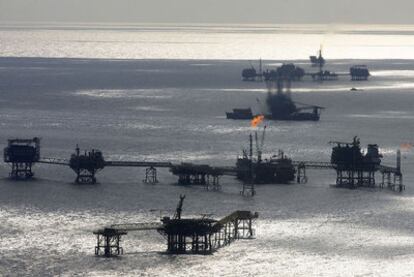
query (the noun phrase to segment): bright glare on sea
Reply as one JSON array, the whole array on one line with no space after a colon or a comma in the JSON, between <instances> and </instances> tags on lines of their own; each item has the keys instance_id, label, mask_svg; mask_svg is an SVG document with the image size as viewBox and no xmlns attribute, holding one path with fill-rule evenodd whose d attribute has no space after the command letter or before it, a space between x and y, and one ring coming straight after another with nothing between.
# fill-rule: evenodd
<instances>
[{"instance_id":1,"label":"bright glare on sea","mask_svg":"<svg viewBox=\"0 0 414 277\"><path fill-rule=\"evenodd\" d=\"M308 79L294 84L291 92L295 101L324 106L320 122L267 122L264 153L276 153L279 148L295 160L330 161L331 140L350 141L356 135L360 136L362 145L378 142L386 165L394 165L397 148L414 143L414 65L412 61L414 50L414 26L340 26L256 25L252 26L186 25L59 25L1 24L0 31L0 144L4 148L9 137L42 137L42 153L44 157L69 158L77 143L82 148L99 148L108 160L138 160L205 163L231 166L248 142L248 135L253 131L248 122L225 120L225 112L237 107L252 107L257 113L262 110L266 92L263 82L241 82L240 71L252 60L263 58L264 68L273 68L284 60L291 60L310 72L315 71L308 63L308 55L315 55L321 44L327 61L326 69L345 74L353 64L367 64L372 75L368 82L353 82L343 75L338 82L317 83ZM209 191L197 186L184 187L176 185L177 179L166 170L159 170L159 185L143 185L144 169L106 168L97 175L99 184L92 186L73 185L74 174L69 168L40 165L34 167L36 180L28 182L15 182L8 179L9 166L0 162L0 276L351 276L412 276L414 261L414 151L407 146L403 150L403 173L407 190L401 194L385 190L371 189L349 190L329 187L336 180L333 170L308 171L308 184L272 185L258 186L255 198L240 197L241 184L230 177L222 178L222 191ZM164 256L165 240L156 232L129 233L121 242L126 254L115 260L94 257L95 238L91 230L113 223L158 221L160 215L172 215L180 194L187 194L183 211L185 217L213 214L213 218L220 218L237 209L256 211L261 215L256 224L256 239L236 242L209 256ZM363 89L357 92L349 92L352 87Z\"/></svg>"},{"instance_id":2,"label":"bright glare on sea","mask_svg":"<svg viewBox=\"0 0 414 277\"><path fill-rule=\"evenodd\" d=\"M215 25L155 25L141 24L137 25L125 24L92 24L88 25L70 24L9 24L0 24L0 56L27 57L104 58L109 59L221 59L230 60L263 58L276 60L297 59L306 59L309 55L314 54L322 46L326 57L332 59L413 59L412 49L414 45L414 26L362 25Z\"/></svg>"}]
</instances>

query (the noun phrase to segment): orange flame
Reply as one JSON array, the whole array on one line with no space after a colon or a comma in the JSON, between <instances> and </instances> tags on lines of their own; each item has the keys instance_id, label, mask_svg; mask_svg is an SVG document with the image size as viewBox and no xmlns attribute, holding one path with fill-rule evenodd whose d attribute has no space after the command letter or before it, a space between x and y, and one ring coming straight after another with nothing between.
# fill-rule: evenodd
<instances>
[{"instance_id":1,"label":"orange flame","mask_svg":"<svg viewBox=\"0 0 414 277\"><path fill-rule=\"evenodd\" d=\"M256 127L261 123L263 122L264 118L264 116L262 115L257 115L259 116L255 116L251 121L251 127Z\"/></svg>"}]
</instances>

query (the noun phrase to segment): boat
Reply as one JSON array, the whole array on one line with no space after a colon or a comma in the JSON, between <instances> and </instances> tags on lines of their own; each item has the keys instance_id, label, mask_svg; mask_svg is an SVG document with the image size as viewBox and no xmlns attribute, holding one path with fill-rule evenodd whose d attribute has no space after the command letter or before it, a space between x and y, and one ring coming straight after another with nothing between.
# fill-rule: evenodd
<instances>
[{"instance_id":1,"label":"boat","mask_svg":"<svg viewBox=\"0 0 414 277\"><path fill-rule=\"evenodd\" d=\"M251 108L241 108L237 109L233 109L233 111L231 112L226 112L226 115L227 119L242 120L249 120L253 119L253 114Z\"/></svg>"}]
</instances>

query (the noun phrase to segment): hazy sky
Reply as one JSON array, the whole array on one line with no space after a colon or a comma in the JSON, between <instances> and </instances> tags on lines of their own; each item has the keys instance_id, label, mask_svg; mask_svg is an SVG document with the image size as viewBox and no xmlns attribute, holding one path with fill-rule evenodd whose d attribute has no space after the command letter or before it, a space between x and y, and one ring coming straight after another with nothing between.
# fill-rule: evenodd
<instances>
[{"instance_id":1,"label":"hazy sky","mask_svg":"<svg viewBox=\"0 0 414 277\"><path fill-rule=\"evenodd\" d=\"M389 23L410 24L414 23L414 0L396 0L390 1L378 0L249 0L118 0L0 0L0 21L58 21L81 22L156 22L207 23Z\"/></svg>"}]
</instances>

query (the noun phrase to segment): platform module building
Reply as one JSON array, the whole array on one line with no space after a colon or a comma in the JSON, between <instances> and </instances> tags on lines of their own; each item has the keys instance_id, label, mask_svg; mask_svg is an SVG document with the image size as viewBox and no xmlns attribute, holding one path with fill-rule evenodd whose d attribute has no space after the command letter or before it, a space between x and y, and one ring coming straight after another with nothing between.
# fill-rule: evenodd
<instances>
[{"instance_id":1,"label":"platform module building","mask_svg":"<svg viewBox=\"0 0 414 277\"><path fill-rule=\"evenodd\" d=\"M121 237L126 236L128 232L139 231L156 231L162 235L167 240L167 254L210 254L222 247L228 245L236 240L254 238L253 221L258 218L258 213L253 213L249 211L236 211L221 219L217 220L204 216L196 218L182 218L182 211L185 195L180 195L180 199L173 217L163 217L160 223L154 222L116 224L92 232L97 238L97 245L95 248L95 255L109 257L117 256L123 254L123 249L120 245L121 241Z\"/></svg>"},{"instance_id":2,"label":"platform module building","mask_svg":"<svg viewBox=\"0 0 414 277\"><path fill-rule=\"evenodd\" d=\"M4 150L4 162L11 164L12 169L10 173L10 177L14 179L28 179L33 177L32 166L40 160L40 139L36 137L32 139L8 139L8 146Z\"/></svg>"},{"instance_id":3,"label":"platform module building","mask_svg":"<svg viewBox=\"0 0 414 277\"><path fill-rule=\"evenodd\" d=\"M302 68L292 63L288 63L290 64L283 64L279 67L276 68L276 70L267 70L263 72L263 76L265 81L270 81L280 79L288 79L292 81L298 81L302 80L305 75L305 70Z\"/></svg>"},{"instance_id":4,"label":"platform module building","mask_svg":"<svg viewBox=\"0 0 414 277\"><path fill-rule=\"evenodd\" d=\"M250 61L250 67L242 70L242 80L245 81L262 81L263 77L262 70L262 61L260 58L259 63L259 70L256 70L256 69Z\"/></svg>"},{"instance_id":5,"label":"platform module building","mask_svg":"<svg viewBox=\"0 0 414 277\"><path fill-rule=\"evenodd\" d=\"M82 155L78 146L77 145L75 154L72 154L69 163L70 168L77 174L76 178L75 183L80 184L96 184L96 179L95 174L100 170L102 170L105 166L105 161L102 152L93 148L90 152L85 151Z\"/></svg>"},{"instance_id":6,"label":"platform module building","mask_svg":"<svg viewBox=\"0 0 414 277\"><path fill-rule=\"evenodd\" d=\"M295 179L296 170L290 158L289 158L281 151L276 155L271 156L269 159L263 159L262 155L263 151L264 141L266 126L264 126L262 135L259 141L257 131L255 134L255 139L256 151L253 150L253 136L249 135L249 150L244 149L242 155L238 158L236 163L237 173L237 178L245 183L264 184L288 184Z\"/></svg>"},{"instance_id":7,"label":"platform module building","mask_svg":"<svg viewBox=\"0 0 414 277\"><path fill-rule=\"evenodd\" d=\"M352 82L353 81L365 81L369 79L370 73L367 66L365 65L355 65L350 68L350 73Z\"/></svg>"},{"instance_id":8,"label":"platform module building","mask_svg":"<svg viewBox=\"0 0 414 277\"><path fill-rule=\"evenodd\" d=\"M379 152L378 145L374 144L368 145L366 154L363 153L360 146L360 142L358 138L354 136L353 142L349 143L345 142L330 142L336 145L332 148L331 161L332 164L337 173L336 185L352 188L363 186L367 186L371 187L375 186L375 172L379 170L382 156Z\"/></svg>"},{"instance_id":9,"label":"platform module building","mask_svg":"<svg viewBox=\"0 0 414 277\"><path fill-rule=\"evenodd\" d=\"M258 213L253 213L249 211L236 211L220 220L217 220L205 217L197 218L182 218L181 216L183 203L185 196L182 195L173 218L165 217L162 220L163 226L158 229L159 233L166 237L167 241L167 253L174 254L210 254L219 248L227 245L237 239L254 238L254 230L252 227L253 220L258 218Z\"/></svg>"},{"instance_id":10,"label":"platform module building","mask_svg":"<svg viewBox=\"0 0 414 277\"><path fill-rule=\"evenodd\" d=\"M223 171L218 168L213 167L208 165L200 165L189 163L182 163L175 165L171 166L170 171L172 174L178 176L178 184L183 185L200 185L204 186L208 189L216 190L220 189L220 185L219 180L223 175Z\"/></svg>"}]
</instances>

